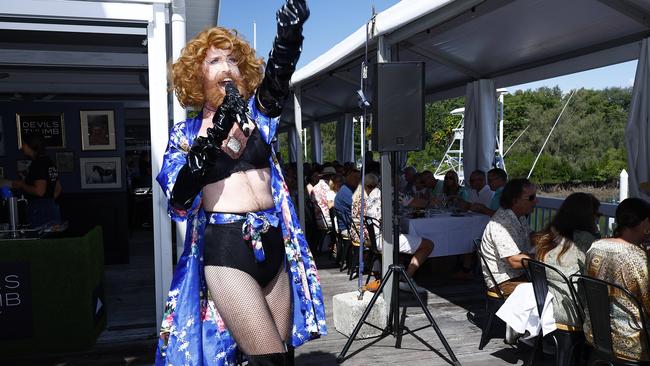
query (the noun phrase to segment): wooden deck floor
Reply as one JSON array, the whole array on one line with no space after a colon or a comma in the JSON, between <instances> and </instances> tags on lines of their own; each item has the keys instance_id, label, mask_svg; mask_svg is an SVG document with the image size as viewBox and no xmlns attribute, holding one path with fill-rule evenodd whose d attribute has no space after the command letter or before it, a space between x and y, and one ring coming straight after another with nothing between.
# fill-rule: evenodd
<instances>
[{"instance_id":1,"label":"wooden deck floor","mask_svg":"<svg viewBox=\"0 0 650 366\"><path fill-rule=\"evenodd\" d=\"M152 365L156 341L153 264L153 254L151 232L136 233L132 240L131 263L127 265L111 266L106 267L106 299L109 318L107 328L100 336L94 348L89 351L70 354L26 357L1 363L11 365ZM430 259L415 277L418 283L429 290L428 307L459 361L464 365L508 365L521 364L525 354L503 343L502 339L494 338L481 352L477 349L481 330L467 321L466 314L468 310L481 312L483 301L480 278L473 281L451 281L448 275L453 264L452 258ZM348 281L347 275L331 267L330 261L323 257L319 262L320 274L327 312L328 336L312 341L296 350L296 365L336 365L336 358L348 339L334 329L332 314L332 297L337 294L356 290L356 280ZM394 348L395 339L391 336L346 360L343 365L449 365L448 356L433 330L429 328L418 332L419 336L431 344L437 352L432 351L410 335L404 336L401 349ZM406 325L414 329L427 324L425 316L419 308L409 308ZM369 341L358 340L353 343L348 355Z\"/></svg>"},{"instance_id":2,"label":"wooden deck floor","mask_svg":"<svg viewBox=\"0 0 650 366\"><path fill-rule=\"evenodd\" d=\"M452 268L453 260L450 258L430 259L416 275L417 283L429 290L428 308L457 358L462 365L505 365L522 364L525 354L503 343L503 339L493 338L484 349L479 352L478 347L481 330L467 320L467 311L482 313L484 294L480 280L466 281L450 280L448 274ZM411 335L404 335L401 348L395 348L395 338L390 336L349 358L343 363L350 366L373 365L450 365L450 358L433 329L429 327L416 333L436 350L432 351ZM332 314L332 297L337 294L356 290L356 280L349 282L346 273L341 273L336 269L323 269L319 270L325 298L329 334L325 337L308 343L296 351L296 365L337 365L336 360L348 338L334 330ZM419 307L408 308L405 325L412 330L429 324L425 315ZM354 351L373 340L355 340L347 354L348 358Z\"/></svg>"}]
</instances>

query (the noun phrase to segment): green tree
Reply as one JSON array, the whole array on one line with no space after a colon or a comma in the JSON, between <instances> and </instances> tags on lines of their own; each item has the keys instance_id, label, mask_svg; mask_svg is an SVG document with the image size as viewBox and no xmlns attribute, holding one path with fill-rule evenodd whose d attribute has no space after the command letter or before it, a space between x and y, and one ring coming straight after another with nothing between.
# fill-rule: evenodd
<instances>
[{"instance_id":1,"label":"green tree","mask_svg":"<svg viewBox=\"0 0 650 366\"><path fill-rule=\"evenodd\" d=\"M407 165L415 166L418 171L427 169L434 170L443 156L450 142L453 132L452 130L457 127L460 122L460 117L449 114L451 111L464 105L464 98L460 97L427 104L425 108L425 124L424 139L425 143L423 151L408 152Z\"/></svg>"},{"instance_id":2,"label":"green tree","mask_svg":"<svg viewBox=\"0 0 650 366\"><path fill-rule=\"evenodd\" d=\"M321 136L323 144L323 162L330 162L336 160L336 122L326 122L321 124Z\"/></svg>"},{"instance_id":3,"label":"green tree","mask_svg":"<svg viewBox=\"0 0 650 366\"><path fill-rule=\"evenodd\" d=\"M617 179L621 169L626 166L626 156L624 148L624 131L630 104L631 92L629 88L612 88L601 90L593 90L583 89L577 90L549 139L533 175L534 179L540 183L554 183L572 181L604 181ZM517 92L507 97L505 103L505 119L506 141L505 146L509 146L526 127L531 126L518 140L506 157L506 166L511 176L526 176L537 153L541 148L562 108L569 98L569 94L563 94L557 87L552 89L542 88L535 91Z\"/></svg>"},{"instance_id":4,"label":"green tree","mask_svg":"<svg viewBox=\"0 0 650 366\"><path fill-rule=\"evenodd\" d=\"M624 133L631 101L631 88L610 88L601 90L580 89L576 91L548 141L531 177L538 183L585 182L601 182L618 179L621 170L627 166L627 157L624 140ZM514 92L505 96L504 120L505 148L512 147L505 157L506 167L511 177L527 177L532 164L571 93L564 92L558 87ZM425 112L424 150L409 152L407 164L415 166L419 170L427 169L434 170L449 145L453 130L460 123L460 117L451 115L450 111L464 105L464 98L460 97L426 104ZM324 161L335 160L336 123L326 123L321 126L324 145ZM355 126L356 134L354 141L358 157L359 144L358 126Z\"/></svg>"}]
</instances>

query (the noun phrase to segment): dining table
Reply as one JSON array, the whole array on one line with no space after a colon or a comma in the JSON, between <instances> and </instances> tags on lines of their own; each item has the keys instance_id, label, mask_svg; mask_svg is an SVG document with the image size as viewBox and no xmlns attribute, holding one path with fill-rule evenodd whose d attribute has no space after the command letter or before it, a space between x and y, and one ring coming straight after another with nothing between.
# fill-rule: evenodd
<instances>
[{"instance_id":1,"label":"dining table","mask_svg":"<svg viewBox=\"0 0 650 366\"><path fill-rule=\"evenodd\" d=\"M474 250L473 240L481 237L490 217L483 214L471 212L458 212L447 210L435 209L437 210L430 210L420 213L420 217L414 217L408 214L403 215L400 221L400 228L401 232L419 236L431 240L434 244L434 249L428 257L439 257L470 253Z\"/></svg>"}]
</instances>

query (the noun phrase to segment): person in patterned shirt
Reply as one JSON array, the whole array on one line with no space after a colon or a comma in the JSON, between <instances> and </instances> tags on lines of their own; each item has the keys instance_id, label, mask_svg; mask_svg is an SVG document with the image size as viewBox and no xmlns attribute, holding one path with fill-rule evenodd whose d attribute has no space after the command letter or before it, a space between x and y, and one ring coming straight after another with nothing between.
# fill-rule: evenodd
<instances>
[{"instance_id":1,"label":"person in patterned shirt","mask_svg":"<svg viewBox=\"0 0 650 366\"><path fill-rule=\"evenodd\" d=\"M330 166L325 166L319 176L317 183L314 186L310 195L310 198L314 204L314 213L318 229L323 230L329 229L329 211L333 204L335 193L331 191L329 183L332 177L336 174L336 170Z\"/></svg>"},{"instance_id":2,"label":"person in patterned shirt","mask_svg":"<svg viewBox=\"0 0 650 366\"><path fill-rule=\"evenodd\" d=\"M491 218L483 233L481 243L481 250L486 260L488 268L483 268L484 279L488 288L493 288L498 285L503 293L509 295L517 285L523 282L527 282L521 262L522 258L530 258L529 254L531 247L530 236L532 232L525 217L532 212L537 202L535 185L526 179L513 179L506 184L500 199L500 207ZM491 271L497 283L492 283L487 270Z\"/></svg>"},{"instance_id":3,"label":"person in patterned shirt","mask_svg":"<svg viewBox=\"0 0 650 366\"><path fill-rule=\"evenodd\" d=\"M648 260L646 250L641 244L647 241L650 236L650 205L645 201L639 198L629 198L622 201L617 208L615 216L617 225L613 237L599 240L592 244L586 255L586 275L619 285L631 292L641 305L647 317L650 312L650 282L648 270ZM614 353L617 357L633 360L650 361L649 351L646 347L639 316L634 307L627 298L614 291L610 293L615 299L610 309L611 323L612 346ZM593 344L593 336L591 330L591 322L587 313L583 329L586 338L589 343Z\"/></svg>"}]
</instances>

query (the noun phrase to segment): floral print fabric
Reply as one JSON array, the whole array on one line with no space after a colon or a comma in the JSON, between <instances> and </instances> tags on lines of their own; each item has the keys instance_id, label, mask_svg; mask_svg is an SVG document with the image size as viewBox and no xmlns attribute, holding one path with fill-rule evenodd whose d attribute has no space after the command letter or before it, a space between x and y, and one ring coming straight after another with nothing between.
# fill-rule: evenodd
<instances>
[{"instance_id":1,"label":"floral print fabric","mask_svg":"<svg viewBox=\"0 0 650 366\"><path fill-rule=\"evenodd\" d=\"M491 218L484 231L481 242L481 249L488 265L497 283L490 283L492 282L486 268L483 268L483 274L487 287L490 288L507 280L518 277L524 274L522 269L513 269L508 263L506 258L521 253L529 253L531 248L530 239L531 230L525 217L518 218L511 209L499 208L495 214Z\"/></svg>"},{"instance_id":2,"label":"floral print fabric","mask_svg":"<svg viewBox=\"0 0 650 366\"><path fill-rule=\"evenodd\" d=\"M639 246L618 240L602 239L593 243L586 256L586 275L614 283L628 290L639 302L646 314L650 314L650 283L648 275L648 268L647 255ZM649 360L649 356L640 322L640 316L632 302L624 295L617 291L610 290L610 297L614 298L610 307L612 347L616 356L632 360ZM593 338L589 314L587 313L583 329L587 342L593 345Z\"/></svg>"},{"instance_id":3,"label":"floral print fabric","mask_svg":"<svg viewBox=\"0 0 650 366\"><path fill-rule=\"evenodd\" d=\"M329 186L325 180L321 179L314 187L310 195L311 200L314 204L314 213L316 221L317 227L320 229L328 229L329 227L327 219L329 217L328 194L330 190Z\"/></svg>"},{"instance_id":4,"label":"floral print fabric","mask_svg":"<svg viewBox=\"0 0 650 366\"><path fill-rule=\"evenodd\" d=\"M188 210L178 210L168 205L169 216L176 221L188 221L183 253L176 267L165 308L156 358L156 365L236 365L238 351L237 346L221 318L208 294L203 267L203 236L206 223L215 219L206 215L201 206L201 192ZM285 245L286 259L292 293L293 319L291 344L296 347L310 340L326 334L325 312L319 278L314 261L301 229L278 162L273 151L270 158L271 168L271 190L283 233ZM186 162L186 156L192 143L197 136L202 120L202 113L176 124L172 129L160 174L156 178L169 200L179 171ZM252 97L249 101L249 118L256 122L265 141L270 144L278 123L278 119L271 119L258 111Z\"/></svg>"},{"instance_id":5,"label":"floral print fabric","mask_svg":"<svg viewBox=\"0 0 650 366\"><path fill-rule=\"evenodd\" d=\"M363 192L365 201L364 206L365 211L364 216L369 216L381 221L381 197L379 188L374 188L368 196L363 189L358 188L355 192L353 196L351 212L352 212L352 221L357 229L361 228L361 192ZM350 234L352 240L358 243L360 242L359 234L358 230L353 230ZM367 230L364 226L364 245L369 247L369 239ZM375 233L376 237L381 233Z\"/></svg>"}]
</instances>

